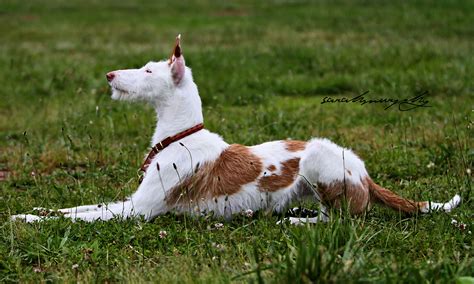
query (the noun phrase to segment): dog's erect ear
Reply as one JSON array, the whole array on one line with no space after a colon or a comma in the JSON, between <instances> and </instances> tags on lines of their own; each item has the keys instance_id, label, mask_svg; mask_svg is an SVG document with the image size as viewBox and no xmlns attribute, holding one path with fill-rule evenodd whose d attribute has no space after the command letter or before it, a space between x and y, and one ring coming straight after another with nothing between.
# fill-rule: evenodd
<instances>
[{"instance_id":1,"label":"dog's erect ear","mask_svg":"<svg viewBox=\"0 0 474 284\"><path fill-rule=\"evenodd\" d=\"M176 36L176 43L168 63L171 67L171 72L173 81L176 86L180 83L184 76L185 70L185 63L184 58L182 55L181 47L180 45L180 41L181 35Z\"/></svg>"},{"instance_id":2,"label":"dog's erect ear","mask_svg":"<svg viewBox=\"0 0 474 284\"><path fill-rule=\"evenodd\" d=\"M171 54L169 58L168 64L171 65L174 61L176 58L181 57L182 53L181 52L181 48L180 43L181 35L179 34L176 38L176 40L175 45Z\"/></svg>"}]
</instances>

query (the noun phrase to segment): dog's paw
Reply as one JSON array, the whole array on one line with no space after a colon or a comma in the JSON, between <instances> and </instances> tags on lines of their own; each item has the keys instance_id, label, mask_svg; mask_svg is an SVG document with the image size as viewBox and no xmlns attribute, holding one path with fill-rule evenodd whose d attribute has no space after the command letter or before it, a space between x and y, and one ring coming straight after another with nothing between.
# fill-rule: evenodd
<instances>
[{"instance_id":1,"label":"dog's paw","mask_svg":"<svg viewBox=\"0 0 474 284\"><path fill-rule=\"evenodd\" d=\"M33 213L37 214L36 215L44 217L45 216L52 216L57 214L58 212L54 210L46 208L40 207L34 207L33 209Z\"/></svg>"},{"instance_id":2,"label":"dog's paw","mask_svg":"<svg viewBox=\"0 0 474 284\"><path fill-rule=\"evenodd\" d=\"M294 217L305 218L309 217L309 218L313 217L317 217L320 214L318 210L314 210L301 207L295 207L290 209L285 213L285 217Z\"/></svg>"},{"instance_id":3,"label":"dog's paw","mask_svg":"<svg viewBox=\"0 0 474 284\"><path fill-rule=\"evenodd\" d=\"M29 214L19 214L17 215L13 215L9 218L13 221L23 221L29 223L39 221L41 221L42 218L40 216Z\"/></svg>"},{"instance_id":4,"label":"dog's paw","mask_svg":"<svg viewBox=\"0 0 474 284\"><path fill-rule=\"evenodd\" d=\"M318 217L308 218L301 218L289 217L278 221L276 224L279 225L289 222L289 224L299 226L303 225L307 223L311 224L318 223L319 220Z\"/></svg>"},{"instance_id":5,"label":"dog's paw","mask_svg":"<svg viewBox=\"0 0 474 284\"><path fill-rule=\"evenodd\" d=\"M33 209L31 210L36 211L43 211L50 212L54 210L52 210L47 208L41 207L33 207Z\"/></svg>"}]
</instances>

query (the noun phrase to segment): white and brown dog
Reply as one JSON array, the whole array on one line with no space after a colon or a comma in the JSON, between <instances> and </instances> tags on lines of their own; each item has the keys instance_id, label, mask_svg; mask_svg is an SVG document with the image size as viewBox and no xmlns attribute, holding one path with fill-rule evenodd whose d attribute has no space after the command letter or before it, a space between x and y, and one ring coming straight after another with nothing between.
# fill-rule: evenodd
<instances>
[{"instance_id":1,"label":"white and brown dog","mask_svg":"<svg viewBox=\"0 0 474 284\"><path fill-rule=\"evenodd\" d=\"M112 90L112 98L119 100L139 100L149 102L156 110L158 121L151 143L153 147L142 168L146 173L136 192L126 200L114 203L82 206L57 210L66 218L89 221L109 220L115 217L127 218L142 216L148 221L161 214L169 212L197 214L212 213L218 216L229 217L233 214L249 210L267 210L280 212L295 200L310 199L327 206L340 207L345 199L351 214L360 214L367 210L373 202L378 202L399 211L410 213L420 212L425 213L435 210L443 210L448 212L459 204L461 198L457 195L447 203L423 202L410 201L376 184L367 173L363 161L350 150L341 147L326 139L315 138L307 142L288 140L269 142L250 147L236 144L229 145L218 135L204 129L200 98L190 70L185 64L178 35L175 47L169 60L149 63L139 69L120 70L109 72L106 76ZM56 217L21 214L11 218L32 221L49 219ZM291 218L291 222L297 222L325 220L325 215L308 219Z\"/></svg>"}]
</instances>

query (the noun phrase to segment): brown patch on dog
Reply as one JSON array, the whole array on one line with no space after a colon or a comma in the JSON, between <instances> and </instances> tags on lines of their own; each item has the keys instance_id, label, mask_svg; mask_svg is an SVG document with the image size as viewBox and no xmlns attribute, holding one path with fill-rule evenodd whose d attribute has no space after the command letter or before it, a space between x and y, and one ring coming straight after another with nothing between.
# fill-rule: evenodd
<instances>
[{"instance_id":1,"label":"brown patch on dog","mask_svg":"<svg viewBox=\"0 0 474 284\"><path fill-rule=\"evenodd\" d=\"M262 162L259 157L252 153L247 146L233 144L223 151L217 160L202 165L194 175L186 178L178 185L172 189L165 199L168 205L173 206L179 203L184 204L189 204L193 201L198 201L203 198L207 199L234 194L240 191L242 186L256 180L262 171L263 167Z\"/></svg>"},{"instance_id":2,"label":"brown patch on dog","mask_svg":"<svg viewBox=\"0 0 474 284\"><path fill-rule=\"evenodd\" d=\"M273 192L278 190L289 186L296 180L299 169L299 164L300 158L295 158L288 160L281 163L281 172L279 175L274 173L270 175L264 176L260 178L258 184L260 192L261 191L269 192Z\"/></svg>"},{"instance_id":3,"label":"brown patch on dog","mask_svg":"<svg viewBox=\"0 0 474 284\"><path fill-rule=\"evenodd\" d=\"M304 150L306 146L307 142L303 141L293 140L286 140L284 141L285 145L285 149L288 151L292 152L296 152Z\"/></svg>"},{"instance_id":4,"label":"brown patch on dog","mask_svg":"<svg viewBox=\"0 0 474 284\"><path fill-rule=\"evenodd\" d=\"M270 171L275 171L276 170L276 166L275 165L271 165L267 167L267 170Z\"/></svg>"},{"instance_id":5,"label":"brown patch on dog","mask_svg":"<svg viewBox=\"0 0 474 284\"><path fill-rule=\"evenodd\" d=\"M342 200L345 198L349 207L349 212L354 215L361 214L369 207L370 203L369 188L367 183L362 181L360 184L355 184L351 182L346 180L346 182L338 181L332 183L328 185L322 183L318 183L318 190L320 194L322 202L327 204L336 208L340 208Z\"/></svg>"}]
</instances>

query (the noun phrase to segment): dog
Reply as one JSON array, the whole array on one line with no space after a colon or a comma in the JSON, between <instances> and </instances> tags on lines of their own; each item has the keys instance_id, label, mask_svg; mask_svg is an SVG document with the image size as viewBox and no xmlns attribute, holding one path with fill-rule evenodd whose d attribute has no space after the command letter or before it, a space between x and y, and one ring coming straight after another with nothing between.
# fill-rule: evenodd
<instances>
[{"instance_id":1,"label":"dog","mask_svg":"<svg viewBox=\"0 0 474 284\"><path fill-rule=\"evenodd\" d=\"M105 75L112 92L111 99L129 101L146 101L155 108L158 119L151 143L152 149L143 164L142 169L145 173L136 192L124 201L67 208L54 211L66 218L89 221L139 217L149 220L166 213L212 214L229 218L237 212L264 210L282 213L293 201L310 200L321 204L319 216L308 218L290 218L291 223L327 221L327 206L339 208L345 203L351 215L362 214L375 203L380 203L398 211L409 213L427 213L438 210L449 212L460 203L461 197L457 194L447 203L427 202L417 202L406 199L375 183L369 175L362 160L350 150L339 146L327 139L315 138L308 141L285 140L268 142L250 147L237 144L228 145L220 136L204 128L200 97L190 69L186 66L181 47L181 39L178 35L170 59L158 62L150 62L141 68L111 71ZM12 219L21 219L30 222L58 218L57 214L15 214Z\"/></svg>"}]
</instances>

